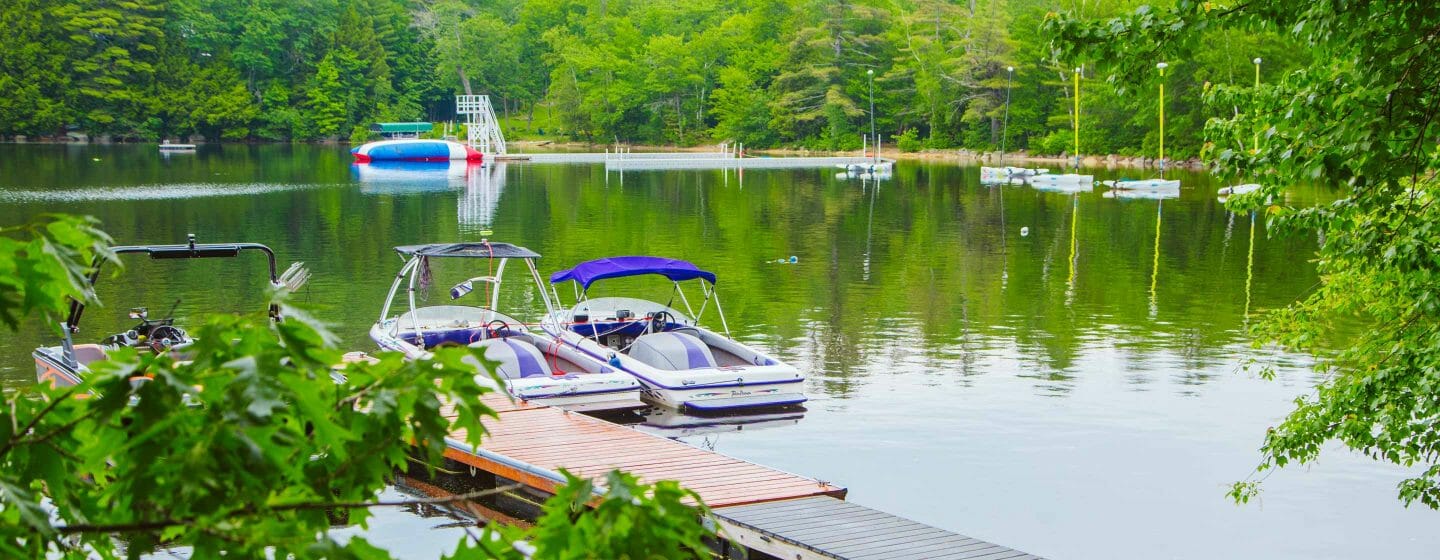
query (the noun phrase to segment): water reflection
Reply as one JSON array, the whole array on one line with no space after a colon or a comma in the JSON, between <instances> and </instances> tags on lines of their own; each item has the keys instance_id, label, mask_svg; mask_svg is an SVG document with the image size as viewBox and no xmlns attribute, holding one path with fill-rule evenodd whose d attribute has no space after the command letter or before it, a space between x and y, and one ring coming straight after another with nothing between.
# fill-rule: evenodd
<instances>
[{"instance_id":1,"label":"water reflection","mask_svg":"<svg viewBox=\"0 0 1440 560\"><path fill-rule=\"evenodd\" d=\"M1216 180L1176 170L1185 187L1161 200L1114 198L1095 192L1050 192L1022 186L982 186L976 168L902 161L886 183L834 178L834 170L626 172L607 181L603 166L510 164L478 169L433 169L421 178L354 172L344 149L308 146L220 146L170 160L130 147L0 145L0 226L53 210L93 214L123 244L171 242L195 231L204 239L261 241L275 248L282 262L304 260L315 274L305 295L351 350L373 350L366 333L388 285L395 244L491 237L537 250L544 271L607 254L657 254L686 258L718 273L734 335L806 371L811 402L801 420L767 429L676 436L775 467L838 481L852 489L850 499L1039 554L1068 557L1266 557L1363 556L1374 547L1351 534L1380 535L1393 556L1422 556L1439 544L1427 531L1436 517L1401 509L1393 500L1395 472L1340 454L1310 472L1276 475L1263 509L1233 507L1220 497L1222 484L1248 474L1262 433L1313 380L1307 360L1280 353L1265 356L1282 381L1265 384L1236 369L1249 354L1242 335L1251 318L1305 294L1318 279L1305 260L1320 240L1306 236L1269 238L1262 216L1233 214L1215 201ZM202 262L154 271L141 261L125 272L147 282L100 284L101 300L161 308L181 296L187 309L246 311L264 292L240 282L259 269L226 274ZM28 325L0 349L0 379L9 386L34 382L28 351L53 337L41 325ZM87 313L87 329L113 333L128 322L118 308ZM1324 203L1336 195L1318 187L1297 187L1288 196L1292 204ZM501 305L537 310L539 296L529 287L506 292ZM401 538L413 532L407 517L386 518ZM1191 536L1203 533L1228 537L1198 544ZM940 508L936 503L970 503L974 508Z\"/></svg>"}]
</instances>

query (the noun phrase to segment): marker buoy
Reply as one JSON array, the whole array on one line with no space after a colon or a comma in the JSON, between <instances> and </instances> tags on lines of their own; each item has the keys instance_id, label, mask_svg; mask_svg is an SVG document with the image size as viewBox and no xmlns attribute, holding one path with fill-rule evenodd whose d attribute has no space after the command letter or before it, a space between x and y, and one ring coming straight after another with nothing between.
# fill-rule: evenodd
<instances>
[{"instance_id":1,"label":"marker buoy","mask_svg":"<svg viewBox=\"0 0 1440 560\"><path fill-rule=\"evenodd\" d=\"M1029 230L1028 226L1020 228L1020 234L1023 238L1024 237L1028 236Z\"/></svg>"}]
</instances>

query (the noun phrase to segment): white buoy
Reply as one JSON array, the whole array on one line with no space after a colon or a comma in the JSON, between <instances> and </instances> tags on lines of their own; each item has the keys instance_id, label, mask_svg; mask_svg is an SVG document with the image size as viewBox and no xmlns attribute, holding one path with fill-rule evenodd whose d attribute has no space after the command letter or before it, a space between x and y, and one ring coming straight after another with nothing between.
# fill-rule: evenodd
<instances>
[{"instance_id":1,"label":"white buoy","mask_svg":"<svg viewBox=\"0 0 1440 560\"><path fill-rule=\"evenodd\" d=\"M1024 237L1028 236L1029 230L1028 226L1020 228L1020 234L1023 238Z\"/></svg>"}]
</instances>

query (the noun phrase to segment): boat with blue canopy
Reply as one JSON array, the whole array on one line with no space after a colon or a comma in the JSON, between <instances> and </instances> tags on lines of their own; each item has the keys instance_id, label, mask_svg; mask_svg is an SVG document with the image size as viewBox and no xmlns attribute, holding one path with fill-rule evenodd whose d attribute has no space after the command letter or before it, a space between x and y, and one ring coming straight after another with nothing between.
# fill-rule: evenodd
<instances>
[{"instance_id":1,"label":"boat with blue canopy","mask_svg":"<svg viewBox=\"0 0 1440 560\"><path fill-rule=\"evenodd\" d=\"M511 395L541 404L588 410L639 407L637 395L640 385L633 376L574 347L562 344L541 330L531 330L520 319L500 311L502 279L507 266L512 259L524 263L548 314L554 314L554 305L534 262L540 255L523 247L484 240L478 242L444 243L402 246L394 248L404 262L390 289L378 320L370 330L370 337L383 349L400 352L410 359L428 359L433 349L445 346L466 346L483 350L486 360L496 363L495 372ZM449 272L467 278L449 288L447 304L429 304L427 294L437 274ZM391 316L392 305L401 293L407 312ZM490 375L477 371L477 382L493 385ZM484 296L480 302L467 305L450 304L460 299L476 300ZM481 365L467 357L478 370Z\"/></svg>"},{"instance_id":2,"label":"boat with blue canopy","mask_svg":"<svg viewBox=\"0 0 1440 560\"><path fill-rule=\"evenodd\" d=\"M643 386L640 398L653 404L699 413L800 405L806 400L803 390L804 378L798 369L732 338L715 287L717 276L687 261L651 256L619 256L584 262L550 275L551 289L556 300L561 301L556 285L573 282L576 303L569 309L550 314L543 326L549 334L597 359L610 363L635 376ZM589 297L591 287L602 280L658 275L673 283L670 302L665 304L631 297ZM713 303L725 334L706 329L697 321ZM698 313L694 311L682 286L684 282L698 283L704 297ZM678 300L685 312L671 306Z\"/></svg>"}]
</instances>

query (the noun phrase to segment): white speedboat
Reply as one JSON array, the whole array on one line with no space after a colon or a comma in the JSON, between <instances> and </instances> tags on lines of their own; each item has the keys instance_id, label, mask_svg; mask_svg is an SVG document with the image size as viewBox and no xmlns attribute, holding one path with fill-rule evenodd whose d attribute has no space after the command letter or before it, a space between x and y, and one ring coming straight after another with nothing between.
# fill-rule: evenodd
<instances>
[{"instance_id":1,"label":"white speedboat","mask_svg":"<svg viewBox=\"0 0 1440 560\"><path fill-rule=\"evenodd\" d=\"M545 331L597 359L610 363L635 376L644 387L640 397L650 403L698 413L797 405L807 400L803 392L804 378L798 369L732 339L714 286L716 276L686 261L647 256L625 256L588 261L550 275L555 299L560 300L555 285L574 281L576 303L571 309L553 314L545 321ZM589 298L589 288L599 280L646 275L661 275L675 284L671 300L683 302L688 314L664 304L634 298L616 297ZM692 280L699 283L704 296L699 313L694 313L680 283ZM713 302L725 334L721 334L700 326L697 320Z\"/></svg>"},{"instance_id":2,"label":"white speedboat","mask_svg":"<svg viewBox=\"0 0 1440 560\"><path fill-rule=\"evenodd\" d=\"M84 301L71 300L69 313L63 326L60 345L37 348L32 355L36 364L37 380L53 387L67 387L80 384L91 371L90 366L108 359L109 353L121 348L135 348L142 352L158 354L169 353L181 360L195 341L186 330L177 324L174 312L181 302L177 299L169 311L159 319L151 318L147 307L130 308L129 317L138 322L128 330L110 335L97 343L75 344L73 336L79 332L79 323L87 307ZM164 245L121 246L111 249L117 255L144 254L155 260L233 258L245 254L260 253L266 257L268 264L268 280L271 287L295 290L305 283L309 273L297 262L282 274L277 274L276 256L269 247L256 243L196 243L194 234L190 234L186 244ZM96 258L86 279L92 288L99 278L104 259ZM271 304L268 315L273 319L280 320L280 308ZM143 376L131 378L131 383L139 383L148 379Z\"/></svg>"},{"instance_id":3,"label":"white speedboat","mask_svg":"<svg viewBox=\"0 0 1440 560\"><path fill-rule=\"evenodd\" d=\"M498 364L495 372L512 396L540 404L585 409L638 407L639 385L632 376L573 347L560 344L542 331L531 331L516 318L498 311L503 274L510 259L524 261L549 314L555 310L533 261L541 256L525 248L503 243L484 241L403 246L394 248L405 262L391 287L379 319L370 330L370 337L383 349L401 352L411 359L429 358L434 348L445 346L466 346L483 349L485 358ZM478 305L419 305L417 292L432 281L432 261L461 260L466 263L479 263L465 275L480 272L485 274L467 278L449 290L450 300L458 300L476 291L479 283L489 298ZM390 315L391 306L403 288L408 312L395 316ZM476 380L492 386L491 377L480 372Z\"/></svg>"}]
</instances>

